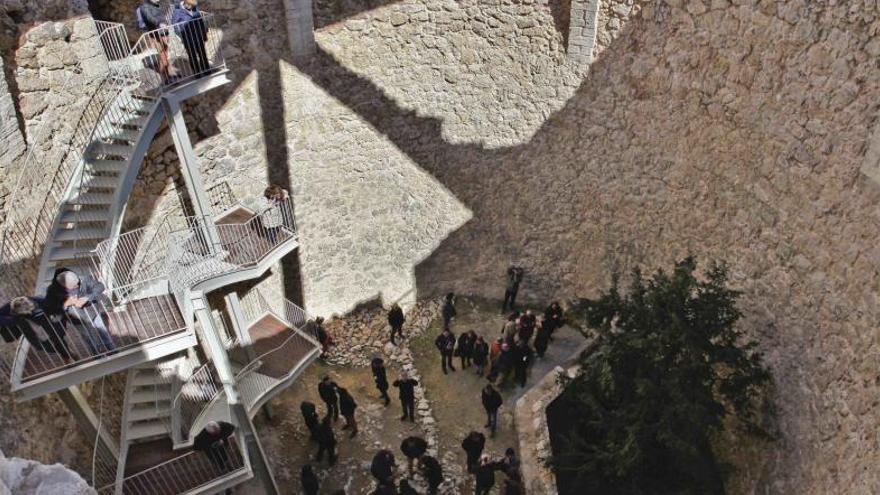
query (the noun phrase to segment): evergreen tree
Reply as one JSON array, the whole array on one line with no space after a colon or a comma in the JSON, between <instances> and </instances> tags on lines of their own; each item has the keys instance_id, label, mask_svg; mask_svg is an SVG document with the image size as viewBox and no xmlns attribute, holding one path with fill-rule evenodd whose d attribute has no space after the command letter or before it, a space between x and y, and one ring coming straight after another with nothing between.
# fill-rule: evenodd
<instances>
[{"instance_id":1,"label":"evergreen tree","mask_svg":"<svg viewBox=\"0 0 880 495\"><path fill-rule=\"evenodd\" d=\"M581 358L581 370L575 378L566 381L566 390L559 400L557 416L567 418L566 432L554 441L554 455L548 463L567 484L560 493L597 494L724 494L723 476L712 450L711 438L724 428L726 415L735 415L748 432L770 438L758 424L758 404L770 377L752 341L747 341L735 325L742 315L735 304L741 293L727 288L727 267L714 262L703 279L697 279L695 259L689 258L677 263L671 275L660 271L647 279L636 269L629 290L622 295L616 280L598 299L585 301L587 325L599 333L597 350Z\"/></svg>"}]
</instances>

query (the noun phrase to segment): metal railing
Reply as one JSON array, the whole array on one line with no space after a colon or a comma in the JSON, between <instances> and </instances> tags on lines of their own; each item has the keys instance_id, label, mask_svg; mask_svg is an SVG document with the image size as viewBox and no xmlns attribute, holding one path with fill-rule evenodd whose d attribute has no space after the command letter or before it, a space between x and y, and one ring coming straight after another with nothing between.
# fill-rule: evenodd
<instances>
[{"instance_id":1,"label":"metal railing","mask_svg":"<svg viewBox=\"0 0 880 495\"><path fill-rule=\"evenodd\" d=\"M207 452L191 451L145 470L124 478L121 483L121 492L125 495L176 495L190 492L196 489L217 481L222 478L248 471L249 465L236 437L230 437L229 440ZM108 485L97 491L102 494L112 494L116 489L116 485Z\"/></svg>"},{"instance_id":2,"label":"metal railing","mask_svg":"<svg viewBox=\"0 0 880 495\"><path fill-rule=\"evenodd\" d=\"M81 308L68 308L65 313L51 316L42 314L31 318L30 332L24 335L13 370L13 383L25 383L53 373L130 349L152 340L184 330L186 326L171 296L166 294L133 301L125 306L117 307L104 300L97 300Z\"/></svg>"},{"instance_id":3,"label":"metal railing","mask_svg":"<svg viewBox=\"0 0 880 495\"><path fill-rule=\"evenodd\" d=\"M212 364L206 363L200 367L186 380L181 385L180 390L172 402L172 409L177 411L179 415L179 425L181 438L188 439L192 428L199 422L199 418L204 414L223 390L223 386Z\"/></svg>"},{"instance_id":4,"label":"metal railing","mask_svg":"<svg viewBox=\"0 0 880 495\"><path fill-rule=\"evenodd\" d=\"M217 24L214 14L201 12L200 17L172 24L168 26L144 33L133 47L127 60L129 64L128 71L137 74L142 83L141 90L143 95L154 95L172 86L192 81L226 67L221 51L222 31L217 28Z\"/></svg>"},{"instance_id":5,"label":"metal railing","mask_svg":"<svg viewBox=\"0 0 880 495\"><path fill-rule=\"evenodd\" d=\"M254 213L248 213L248 219L241 223L215 223L214 219L167 217L158 224L127 232L98 244L96 254L99 271L109 283L114 296L123 297L132 292L131 287L145 284L160 279L169 279L173 293L183 291L207 279L256 265L275 249L297 235L292 199L288 198ZM241 206L242 212L250 211Z\"/></svg>"}]
</instances>

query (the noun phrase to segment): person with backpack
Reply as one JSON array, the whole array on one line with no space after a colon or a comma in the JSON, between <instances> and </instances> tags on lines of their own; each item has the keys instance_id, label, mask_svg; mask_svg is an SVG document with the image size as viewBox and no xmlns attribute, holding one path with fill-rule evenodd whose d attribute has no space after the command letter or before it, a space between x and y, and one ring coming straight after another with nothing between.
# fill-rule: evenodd
<instances>
[{"instance_id":1,"label":"person with backpack","mask_svg":"<svg viewBox=\"0 0 880 495\"><path fill-rule=\"evenodd\" d=\"M205 48L205 44L208 39L208 27L198 7L198 0L183 0L175 6L172 18L175 32L180 38L187 53L190 67L192 71L191 75L197 78L203 77L210 68L210 63Z\"/></svg>"},{"instance_id":2,"label":"person with backpack","mask_svg":"<svg viewBox=\"0 0 880 495\"><path fill-rule=\"evenodd\" d=\"M456 341L454 334L447 327L435 340L435 345L441 354L441 359L442 369L444 374L448 373L447 368L452 371L456 371L452 362Z\"/></svg>"},{"instance_id":3,"label":"person with backpack","mask_svg":"<svg viewBox=\"0 0 880 495\"><path fill-rule=\"evenodd\" d=\"M157 50L157 69L162 79L162 84L167 84L171 79L170 67L168 51L168 33L164 30L168 25L168 21L166 13L160 4L160 0L143 0L142 4L136 9L135 13L138 29L144 33L149 33L147 39L147 43Z\"/></svg>"}]
</instances>

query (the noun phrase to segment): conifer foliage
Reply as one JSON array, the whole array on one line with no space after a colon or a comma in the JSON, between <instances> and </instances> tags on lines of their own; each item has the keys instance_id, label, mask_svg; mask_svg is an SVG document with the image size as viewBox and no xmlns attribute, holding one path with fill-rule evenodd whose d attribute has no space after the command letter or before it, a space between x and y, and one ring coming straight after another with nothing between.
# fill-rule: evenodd
<instances>
[{"instance_id":1,"label":"conifer foliage","mask_svg":"<svg viewBox=\"0 0 880 495\"><path fill-rule=\"evenodd\" d=\"M736 325L742 314L736 306L740 293L727 287L728 272L724 264L713 263L702 277L696 274L697 262L690 257L677 263L671 275L661 270L649 278L635 270L628 290L622 293L616 279L609 290L594 300L585 300L587 325L598 332L598 345L593 352L581 358L581 370L575 378L567 380L565 393L552 405L551 432L554 438L554 455L548 462L560 479L560 494L724 494L724 477L713 452L711 439L725 427L727 416L734 415L747 433L771 438L759 424L761 405L770 376L753 341L747 341ZM564 435L552 424L555 417L564 419Z\"/></svg>"}]
</instances>

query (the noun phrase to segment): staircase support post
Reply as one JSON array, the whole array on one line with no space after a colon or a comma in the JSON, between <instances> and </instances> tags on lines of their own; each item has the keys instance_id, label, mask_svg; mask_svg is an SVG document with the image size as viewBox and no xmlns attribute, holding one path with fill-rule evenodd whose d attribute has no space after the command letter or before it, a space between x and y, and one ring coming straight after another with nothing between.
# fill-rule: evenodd
<instances>
[{"instance_id":1,"label":"staircase support post","mask_svg":"<svg viewBox=\"0 0 880 495\"><path fill-rule=\"evenodd\" d=\"M312 6L312 0L284 0L284 5L287 28L287 34L292 56L296 58L310 56L316 54L316 46L314 34L314 26Z\"/></svg>"},{"instance_id":2,"label":"staircase support post","mask_svg":"<svg viewBox=\"0 0 880 495\"><path fill-rule=\"evenodd\" d=\"M162 98L162 103L168 123L170 132L178 155L188 195L193 207L195 216L204 223L206 240L214 253L221 249L222 244L213 219L213 211L204 186L197 158L189 137L185 121L178 101L170 98Z\"/></svg>"},{"instance_id":3,"label":"staircase support post","mask_svg":"<svg viewBox=\"0 0 880 495\"><path fill-rule=\"evenodd\" d=\"M99 419L90 406L82 393L77 386L73 386L58 392L59 396L76 420L82 432L89 440L96 439L100 445L117 460L119 459L119 447L104 426L100 423Z\"/></svg>"},{"instance_id":4,"label":"staircase support post","mask_svg":"<svg viewBox=\"0 0 880 495\"><path fill-rule=\"evenodd\" d=\"M194 313L200 322L203 330L204 337L213 357L214 366L222 383L233 418L247 445L249 458L256 477L260 479L266 493L270 495L277 495L279 490L270 466L246 407L242 402L236 386L234 373L225 347L215 326L206 300L203 294L198 292L193 292L191 296Z\"/></svg>"}]
</instances>

